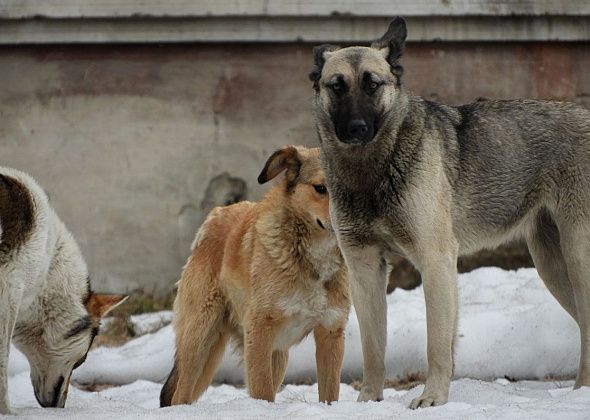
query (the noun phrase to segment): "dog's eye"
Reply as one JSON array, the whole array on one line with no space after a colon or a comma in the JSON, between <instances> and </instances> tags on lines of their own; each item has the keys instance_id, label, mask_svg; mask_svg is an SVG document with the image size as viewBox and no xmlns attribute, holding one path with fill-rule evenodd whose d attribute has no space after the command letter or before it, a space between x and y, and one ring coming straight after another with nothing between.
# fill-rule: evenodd
<instances>
[{"instance_id":1,"label":"dog's eye","mask_svg":"<svg viewBox=\"0 0 590 420\"><path fill-rule=\"evenodd\" d=\"M312 185L317 193L322 194L322 195L327 193L327 189L326 186L319 184Z\"/></svg>"},{"instance_id":2,"label":"dog's eye","mask_svg":"<svg viewBox=\"0 0 590 420\"><path fill-rule=\"evenodd\" d=\"M373 81L369 83L368 87L369 91L373 91L377 90L378 87L379 89L380 84L377 82Z\"/></svg>"}]
</instances>

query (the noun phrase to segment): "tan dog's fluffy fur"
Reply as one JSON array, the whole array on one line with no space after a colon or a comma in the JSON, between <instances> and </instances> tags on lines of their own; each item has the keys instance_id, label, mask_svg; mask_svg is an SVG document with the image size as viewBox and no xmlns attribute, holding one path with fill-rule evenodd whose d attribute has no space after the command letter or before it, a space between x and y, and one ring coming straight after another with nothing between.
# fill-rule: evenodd
<instances>
[{"instance_id":1,"label":"tan dog's fluffy fur","mask_svg":"<svg viewBox=\"0 0 590 420\"><path fill-rule=\"evenodd\" d=\"M210 386L228 339L232 337L243 354L249 391L252 397L272 402L285 374L289 348L313 331L316 344L316 359L320 401L332 402L338 399L341 367L344 348L344 330L350 306L346 269L334 236L330 230L328 198L319 159L319 150L288 146L275 152L268 160L258 180L264 183L286 170L285 178L258 203L246 202L214 209L197 233L189 259L182 274L175 303L176 358L174 367L160 395L161 406L192 403Z\"/></svg>"}]
</instances>

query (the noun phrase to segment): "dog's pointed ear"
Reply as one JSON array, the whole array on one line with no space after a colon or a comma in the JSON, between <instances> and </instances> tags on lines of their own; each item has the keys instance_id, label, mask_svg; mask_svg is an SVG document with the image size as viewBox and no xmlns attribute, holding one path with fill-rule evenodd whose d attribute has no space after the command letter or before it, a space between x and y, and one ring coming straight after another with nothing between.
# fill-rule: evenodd
<instances>
[{"instance_id":1,"label":"dog's pointed ear","mask_svg":"<svg viewBox=\"0 0 590 420\"><path fill-rule=\"evenodd\" d=\"M402 56L407 35L406 21L398 15L390 24L385 34L378 40L372 43L371 47L382 51L391 68L392 73L396 76L398 86L401 82L401 77L403 73L403 68L398 61Z\"/></svg>"},{"instance_id":2,"label":"dog's pointed ear","mask_svg":"<svg viewBox=\"0 0 590 420\"><path fill-rule=\"evenodd\" d=\"M287 178L290 183L298 177L301 165L301 161L299 153L296 147L292 146L286 146L274 152L268 159L258 178L259 184L263 184L273 179L286 169L287 171Z\"/></svg>"},{"instance_id":3,"label":"dog's pointed ear","mask_svg":"<svg viewBox=\"0 0 590 420\"><path fill-rule=\"evenodd\" d=\"M109 294L105 294L91 293L85 305L88 312L92 317L100 318L106 315L115 308L124 302L128 297L127 295Z\"/></svg>"},{"instance_id":4,"label":"dog's pointed ear","mask_svg":"<svg viewBox=\"0 0 590 420\"><path fill-rule=\"evenodd\" d=\"M309 73L309 78L313 83L314 88L316 89L319 87L318 83L321 77L321 73L326 60L329 53L340 49L340 47L334 45L328 44L322 44L324 45L317 46L313 48L313 54L314 66L313 70Z\"/></svg>"}]
</instances>

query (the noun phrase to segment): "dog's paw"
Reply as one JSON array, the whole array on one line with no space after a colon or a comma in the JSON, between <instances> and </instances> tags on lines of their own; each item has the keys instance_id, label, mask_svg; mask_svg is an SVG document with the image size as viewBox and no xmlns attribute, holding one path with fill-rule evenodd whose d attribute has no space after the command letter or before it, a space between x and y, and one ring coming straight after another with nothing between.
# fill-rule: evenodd
<instances>
[{"instance_id":1,"label":"dog's paw","mask_svg":"<svg viewBox=\"0 0 590 420\"><path fill-rule=\"evenodd\" d=\"M409 406L410 409L425 408L425 407L438 406L442 405L446 403L448 399L446 395L440 395L443 393L438 393L438 395L433 394L425 392L421 396L416 398L412 400Z\"/></svg>"},{"instance_id":2,"label":"dog's paw","mask_svg":"<svg viewBox=\"0 0 590 420\"><path fill-rule=\"evenodd\" d=\"M382 401L383 399L383 393L382 389L381 391L372 390L367 387L362 386L357 402L378 401Z\"/></svg>"},{"instance_id":3,"label":"dog's paw","mask_svg":"<svg viewBox=\"0 0 590 420\"><path fill-rule=\"evenodd\" d=\"M0 404L0 415L11 415L12 413L9 406L7 406Z\"/></svg>"}]
</instances>

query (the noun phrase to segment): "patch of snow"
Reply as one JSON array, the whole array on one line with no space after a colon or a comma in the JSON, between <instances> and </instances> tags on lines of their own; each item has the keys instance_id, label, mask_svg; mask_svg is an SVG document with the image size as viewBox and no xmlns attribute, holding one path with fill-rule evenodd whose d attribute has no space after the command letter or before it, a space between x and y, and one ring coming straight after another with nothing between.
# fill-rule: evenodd
<instances>
[{"instance_id":1,"label":"patch of snow","mask_svg":"<svg viewBox=\"0 0 590 420\"><path fill-rule=\"evenodd\" d=\"M130 316L130 322L135 334L138 336L144 335L150 333L154 333L172 322L173 315L173 311L161 311L157 312Z\"/></svg>"},{"instance_id":2,"label":"patch of snow","mask_svg":"<svg viewBox=\"0 0 590 420\"><path fill-rule=\"evenodd\" d=\"M141 336L149 333L153 333L168 325L172 322L173 312L166 309L165 311L161 311L136 315L131 315L129 318L129 325L136 336ZM102 328L107 328L110 323L114 321L115 317L107 317L102 320L101 324Z\"/></svg>"},{"instance_id":3,"label":"patch of snow","mask_svg":"<svg viewBox=\"0 0 590 420\"><path fill-rule=\"evenodd\" d=\"M278 394L276 404L249 398L246 390L227 385L210 387L198 402L191 405L171 407L162 409L158 408L158 395L162 385L142 380L125 386L107 389L97 393L84 392L71 387L65 409L42 409L37 406L27 373L20 373L10 378L9 383L13 412L23 418L40 418L62 420L81 418L85 420L128 419L220 419L233 418L258 420L262 418L315 419L416 419L477 419L500 418L561 419L587 419L590 408L590 388L586 387L572 392L570 382L566 388L558 388L559 384L551 382L522 382L504 384L468 379L454 380L451 385L449 403L443 406L412 411L407 408L409 402L421 392L422 386L406 391L385 390L383 402L356 403L358 392L348 385L341 384L340 401L329 405L318 403L317 385L288 385Z\"/></svg>"}]
</instances>

